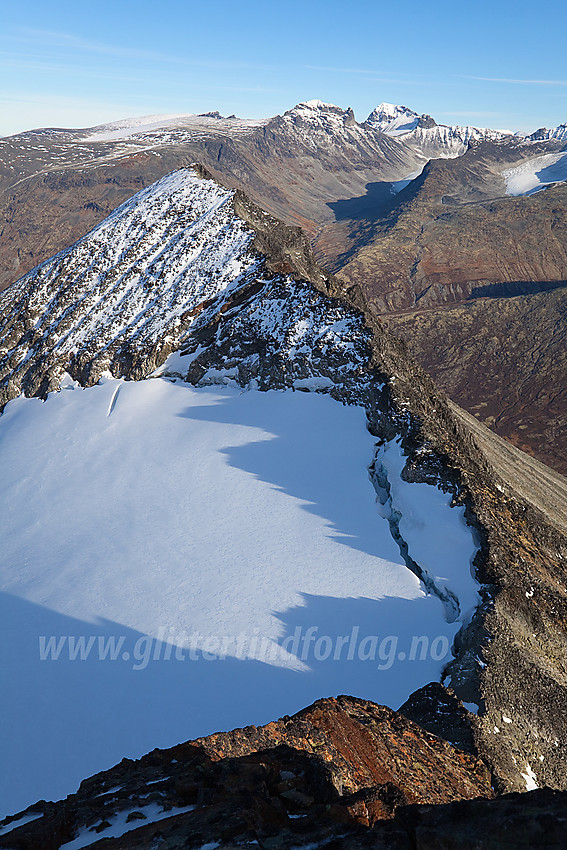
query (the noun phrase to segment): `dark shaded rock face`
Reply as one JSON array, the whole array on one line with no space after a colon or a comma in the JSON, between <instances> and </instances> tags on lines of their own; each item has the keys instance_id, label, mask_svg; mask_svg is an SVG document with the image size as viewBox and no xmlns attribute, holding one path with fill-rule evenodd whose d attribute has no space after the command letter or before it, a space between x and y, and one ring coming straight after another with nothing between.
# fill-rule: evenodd
<instances>
[{"instance_id":1,"label":"dark shaded rock face","mask_svg":"<svg viewBox=\"0 0 567 850\"><path fill-rule=\"evenodd\" d=\"M472 728L475 719L455 695L438 683L431 683L417 691L400 707L399 712L429 731L450 742L463 751L477 753Z\"/></svg>"},{"instance_id":2,"label":"dark shaded rock face","mask_svg":"<svg viewBox=\"0 0 567 850\"><path fill-rule=\"evenodd\" d=\"M3 821L0 846L17 850L55 850L78 837L94 848L113 850L166 850L228 849L256 846L272 850L322 846L337 848L381 848L385 850L428 850L435 848L485 850L514 847L553 848L564 846L567 792L537 791L494 798L489 773L481 761L454 748L390 709L350 697L320 700L297 714L258 728L252 726L182 744L167 750L156 750L137 761L124 760L114 768L83 781L77 793L58 803L39 802L22 814Z\"/></svg>"},{"instance_id":3,"label":"dark shaded rock face","mask_svg":"<svg viewBox=\"0 0 567 850\"><path fill-rule=\"evenodd\" d=\"M430 129L438 125L437 123L430 115L424 114L419 117L417 126L423 129Z\"/></svg>"}]
</instances>

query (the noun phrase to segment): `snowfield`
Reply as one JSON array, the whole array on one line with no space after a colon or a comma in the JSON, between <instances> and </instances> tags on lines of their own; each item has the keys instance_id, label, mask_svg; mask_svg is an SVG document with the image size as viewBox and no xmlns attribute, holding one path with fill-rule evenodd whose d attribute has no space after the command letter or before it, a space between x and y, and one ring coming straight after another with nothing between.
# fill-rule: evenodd
<instances>
[{"instance_id":1,"label":"snowfield","mask_svg":"<svg viewBox=\"0 0 567 850\"><path fill-rule=\"evenodd\" d=\"M534 158L514 168L503 171L502 175L506 182L506 194L514 196L530 195L556 182L562 182L567 180L567 153L562 152L554 154L548 154Z\"/></svg>"},{"instance_id":2,"label":"snowfield","mask_svg":"<svg viewBox=\"0 0 567 850\"><path fill-rule=\"evenodd\" d=\"M87 136L79 136L76 141L81 143L104 142L110 142L137 138L143 136L156 141L166 140L168 131L182 131L189 137L209 131L218 132L225 134L240 134L260 127L269 120L215 117L206 115L186 114L175 114L171 115L152 115L118 121L90 128Z\"/></svg>"},{"instance_id":3,"label":"snowfield","mask_svg":"<svg viewBox=\"0 0 567 850\"><path fill-rule=\"evenodd\" d=\"M129 757L215 731L264 722L295 711L322 696L348 693L398 707L413 690L440 677L463 616L448 617L446 605L406 567L367 472L377 450L362 408L343 406L320 392L245 392L232 388L192 388L157 377L140 383L106 379L85 391L69 383L45 400L19 398L9 403L0 419L0 452L4 496L0 510L3 540L0 556L3 694L1 818L42 798L53 799L73 792L84 777ZM476 546L462 515L436 487L402 483L400 447L390 444L381 450L391 481L393 506L404 511L404 532L411 557L427 559L427 569L469 607L477 592L470 565ZM403 491L420 488L414 501Z\"/></svg>"}]
</instances>

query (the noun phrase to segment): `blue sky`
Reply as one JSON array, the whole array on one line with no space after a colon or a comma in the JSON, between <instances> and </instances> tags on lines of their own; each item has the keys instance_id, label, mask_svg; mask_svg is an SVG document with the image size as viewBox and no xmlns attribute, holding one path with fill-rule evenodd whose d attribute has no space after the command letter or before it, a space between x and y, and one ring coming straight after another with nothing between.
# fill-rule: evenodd
<instances>
[{"instance_id":1,"label":"blue sky","mask_svg":"<svg viewBox=\"0 0 567 850\"><path fill-rule=\"evenodd\" d=\"M567 122L567 3L555 0L540 5L522 0L479 0L473 3L364 0L272 3L267 0L180 2L176 0L79 3L66 0L51 3L5 3L0 15L0 136L39 126L88 126L135 115L213 111L247 117L267 117L284 111L300 101L315 98L351 107L361 122L380 101L402 103L446 123L467 123L522 131Z\"/></svg>"}]
</instances>

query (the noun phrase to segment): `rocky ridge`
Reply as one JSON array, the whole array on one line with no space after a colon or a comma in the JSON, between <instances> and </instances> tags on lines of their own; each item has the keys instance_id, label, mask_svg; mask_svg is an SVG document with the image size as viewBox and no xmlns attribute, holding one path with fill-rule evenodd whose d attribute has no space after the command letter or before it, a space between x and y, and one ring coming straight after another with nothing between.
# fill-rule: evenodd
<instances>
[{"instance_id":1,"label":"rocky ridge","mask_svg":"<svg viewBox=\"0 0 567 850\"><path fill-rule=\"evenodd\" d=\"M62 846L184 847L227 847L255 845L285 848L315 840L329 842L345 833L354 838L366 828L391 819L405 807L414 804L441 804L459 800L493 796L489 772L479 759L460 751L390 709L350 697L320 700L305 710L258 728L253 726L208 736L165 750L157 750L137 761L125 759L114 768L83 781L77 793L58 803L40 803L0 825L0 847L57 849Z\"/></svg>"},{"instance_id":2,"label":"rocky ridge","mask_svg":"<svg viewBox=\"0 0 567 850\"><path fill-rule=\"evenodd\" d=\"M107 223L70 249L37 269L19 283L17 299L2 297L4 401L22 391L38 396L56 387L65 371L86 385L95 383L104 371L135 380L157 374L199 385L226 383L263 389L288 387L329 393L340 401L365 405L370 429L380 443L401 436L406 457L405 479L435 482L452 492L456 502L466 505L468 522L476 527L481 545L475 563L483 600L471 622L460 631L445 679L463 701L479 705L479 722L468 719L475 745L494 771L500 788L522 790L531 771L540 783L564 788L565 756L558 744L564 737L565 646L567 639L567 593L564 576L567 489L564 481L518 451L508 462L509 447L445 398L410 357L404 344L389 335L368 307L361 287L346 288L316 266L303 233L277 222L240 193L227 192L198 169L178 173L129 202ZM91 256L96 244L100 256L94 268ZM201 262L206 258L218 259L209 267Z\"/></svg>"},{"instance_id":3,"label":"rocky ridge","mask_svg":"<svg viewBox=\"0 0 567 850\"><path fill-rule=\"evenodd\" d=\"M507 383L503 371L491 399L499 400L493 411L486 389L466 364L481 358L491 339L479 323L477 335L458 339L471 355L452 363L453 380L447 382L442 353L435 357L418 330L415 335L407 330L414 312L434 311L440 328L446 320L450 336L456 335L452 305L490 296L493 317L508 313L507 298L564 285L564 183L526 197L508 197L502 171L521 168L536 155L558 155L565 144L564 129L540 130L526 137L468 128L445 127L406 108L382 105L384 127L356 123L352 111L313 100L262 123L208 116L181 116L157 120L160 116L85 130L38 130L0 141L0 198L6 213L0 228L0 289L85 234L136 192L174 170L199 160L227 187L244 189L254 202L282 220L303 227L312 241L318 261L350 282L362 283L371 308L382 313L409 312L397 329L408 336L414 355L461 405L482 417L491 427L564 472L565 435L555 427L556 405L538 390L538 376L555 372L556 335L540 349L524 396L531 400L518 416L514 387L526 381L525 368L531 357L529 342L506 347ZM515 317L521 340L529 339L534 304ZM553 302L545 296L537 300L541 325L549 325L554 313ZM394 136L386 126L392 118L415 128ZM433 160L419 177L429 158L453 157Z\"/></svg>"},{"instance_id":4,"label":"rocky ridge","mask_svg":"<svg viewBox=\"0 0 567 850\"><path fill-rule=\"evenodd\" d=\"M195 348L203 330L219 341L222 327L228 326L239 348L239 365L245 372L251 357L258 361L258 339L272 334L272 358L287 356L286 386L297 377L311 377L319 362L330 372L342 348L349 352L343 365L343 378L351 368L358 374L369 353L360 320L331 305L319 293L289 276L308 277L325 289L329 277L314 265L307 242L299 230L282 226L238 193L230 192L204 176L201 170L186 169L166 177L124 204L88 236L20 280L14 290L0 298L1 403L22 393L41 396L57 388L65 372L85 386L95 384L106 370L118 377L143 379L164 363L169 354L186 344ZM239 323L247 307L247 321L256 323L248 333L253 349L246 358L241 352L245 336ZM193 363L193 373L205 359L204 352ZM269 368L266 350L259 368ZM312 363L308 372L301 371L303 363Z\"/></svg>"},{"instance_id":5,"label":"rocky ridge","mask_svg":"<svg viewBox=\"0 0 567 850\"><path fill-rule=\"evenodd\" d=\"M77 793L58 803L40 802L0 824L0 846L20 850L91 847L124 850L131 848L180 848L232 850L237 847L258 846L270 850L323 847L344 848L382 848L388 850L473 848L560 847L564 837L565 792L539 791L494 797L487 768L475 757L459 751L392 710L348 696L321 700L293 716L259 727L248 727L191 741L166 750L155 750L136 762L125 759L115 767L83 781Z\"/></svg>"}]
</instances>

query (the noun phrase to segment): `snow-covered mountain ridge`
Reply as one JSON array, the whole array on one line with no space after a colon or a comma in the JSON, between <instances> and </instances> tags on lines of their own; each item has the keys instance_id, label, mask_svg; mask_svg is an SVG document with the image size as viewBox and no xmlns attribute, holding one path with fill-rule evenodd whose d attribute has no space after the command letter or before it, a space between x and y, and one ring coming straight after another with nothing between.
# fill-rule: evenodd
<instances>
[{"instance_id":1,"label":"snow-covered mountain ridge","mask_svg":"<svg viewBox=\"0 0 567 850\"><path fill-rule=\"evenodd\" d=\"M301 243L241 197L191 169L182 169L139 193L77 243L19 281L15 298L0 299L3 390L11 398L0 418L0 461L5 473L2 524L7 530L0 561L4 629L10 632L25 620L27 639L10 658L10 674L31 713L11 701L3 748L10 762L6 775L25 774L25 782L2 791L15 808L39 796L68 794L85 773L159 745L240 723L262 722L328 691L376 692L376 665L337 656L332 664L291 649L296 632L348 632L379 628L379 642L398 632L411 659L413 628L437 649L412 666L386 658L379 686L382 699L397 705L418 687L442 676L455 635L468 623L480 599L471 566L479 547L450 478L440 488L442 462L421 442L418 453L433 484L401 478L408 459L400 444L413 419L408 409L392 410L387 377L372 366L372 332L358 311L305 281L274 270L256 248L263 226L301 261ZM60 664L46 647L59 630L73 657L81 633L89 631L83 651L122 634L128 646L114 665L97 664L96 652L80 667ZM162 642L167 635L171 654L198 653L201 663L147 666L139 654L144 641ZM43 693L42 724L30 722L37 688ZM179 697L156 710L155 696L170 688ZM243 693L236 706L232 695L235 679ZM48 689L52 671L58 671L58 688ZM85 737L85 724L97 732ZM255 223L255 231L236 211Z\"/></svg>"},{"instance_id":2,"label":"snow-covered mountain ridge","mask_svg":"<svg viewBox=\"0 0 567 850\"><path fill-rule=\"evenodd\" d=\"M293 362L324 358L330 345L328 370L337 352L348 349L354 360L350 365L356 371L368 356L366 336L360 323L305 284L295 283L289 276L273 274L251 244L259 236L234 212L235 193L186 169L167 176L125 203L98 227L72 247L31 272L0 298L0 375L3 402L21 392L34 396L57 388L65 371L87 385L96 383L103 372L134 378L147 377L169 354L188 342L189 329L195 339L198 329L209 327L214 316L219 327L230 314L231 301L254 295L247 312L252 337L270 332L274 353L286 351L289 362L287 386L296 378L309 378L311 373L294 375ZM290 262L301 264L301 245L291 243ZM257 227L270 218L257 210L254 214ZM345 363L336 380L346 378Z\"/></svg>"},{"instance_id":3,"label":"snow-covered mountain ridge","mask_svg":"<svg viewBox=\"0 0 567 850\"><path fill-rule=\"evenodd\" d=\"M421 115L405 106L382 103L368 116L366 123L386 134L421 148L424 152L432 157L459 156L463 154L471 142L488 141L498 141L514 135L511 131L494 130L470 126L448 125L438 124L430 115Z\"/></svg>"}]
</instances>

